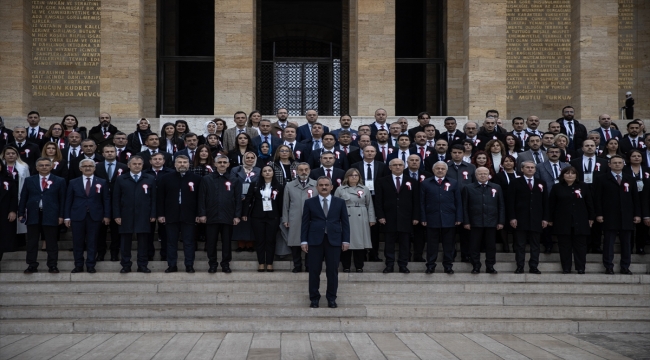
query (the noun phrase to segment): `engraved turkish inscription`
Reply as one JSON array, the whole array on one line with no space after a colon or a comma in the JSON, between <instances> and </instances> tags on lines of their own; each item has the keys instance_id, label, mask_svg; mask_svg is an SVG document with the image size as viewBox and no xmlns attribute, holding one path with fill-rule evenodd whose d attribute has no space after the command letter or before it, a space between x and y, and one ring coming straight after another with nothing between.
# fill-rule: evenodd
<instances>
[{"instance_id":1,"label":"engraved turkish inscription","mask_svg":"<svg viewBox=\"0 0 650 360\"><path fill-rule=\"evenodd\" d=\"M634 0L619 0L618 25L618 38L619 80L619 89L623 92L630 90L634 89L635 54L636 30L634 24L635 17L634 6Z\"/></svg>"},{"instance_id":2,"label":"engraved turkish inscription","mask_svg":"<svg viewBox=\"0 0 650 360\"><path fill-rule=\"evenodd\" d=\"M64 0L60 1L40 0L32 0L32 93L34 97L48 98L55 97L84 97L99 98L101 27L100 1L84 0Z\"/></svg>"},{"instance_id":3,"label":"engraved turkish inscription","mask_svg":"<svg viewBox=\"0 0 650 360\"><path fill-rule=\"evenodd\" d=\"M531 112L553 109L571 99L571 0L507 0L507 45L506 49L507 69L506 75L508 108L515 110L525 110Z\"/></svg>"}]
</instances>

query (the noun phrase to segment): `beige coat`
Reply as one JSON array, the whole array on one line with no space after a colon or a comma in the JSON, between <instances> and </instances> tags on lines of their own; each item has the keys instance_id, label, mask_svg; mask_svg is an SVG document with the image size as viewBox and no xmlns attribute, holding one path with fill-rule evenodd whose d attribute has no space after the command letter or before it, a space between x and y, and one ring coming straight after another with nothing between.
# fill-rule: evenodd
<instances>
[{"instance_id":1,"label":"beige coat","mask_svg":"<svg viewBox=\"0 0 650 360\"><path fill-rule=\"evenodd\" d=\"M370 222L376 222L374 207L370 191L367 187L360 185L353 187L346 185L338 187L334 195L346 201L348 216L349 214L350 232L350 249L354 250L372 248L370 232Z\"/></svg>"},{"instance_id":2,"label":"beige coat","mask_svg":"<svg viewBox=\"0 0 650 360\"><path fill-rule=\"evenodd\" d=\"M287 242L287 246L300 246L301 240L301 231L302 215L305 201L309 198L318 196L318 192L316 186L317 180L309 179L304 189L298 179L288 182L285 188L284 193L282 218L280 226L283 227L285 223L289 223ZM311 197L308 191L311 190Z\"/></svg>"}]
</instances>

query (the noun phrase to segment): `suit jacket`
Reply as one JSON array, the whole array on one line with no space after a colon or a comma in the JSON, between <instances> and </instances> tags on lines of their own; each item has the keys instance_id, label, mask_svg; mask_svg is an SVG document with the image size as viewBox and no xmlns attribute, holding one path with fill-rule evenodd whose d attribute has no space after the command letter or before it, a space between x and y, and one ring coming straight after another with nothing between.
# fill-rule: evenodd
<instances>
[{"instance_id":1,"label":"suit jacket","mask_svg":"<svg viewBox=\"0 0 650 360\"><path fill-rule=\"evenodd\" d=\"M64 218L64 210L66 195L66 184L65 179L50 174L48 180L51 184L46 188L41 191L41 177L39 174L25 178L21 193L18 213L18 217L27 216L26 225L39 225L39 203L42 201L42 222L40 225L47 226L59 226L58 218Z\"/></svg>"},{"instance_id":2,"label":"suit jacket","mask_svg":"<svg viewBox=\"0 0 650 360\"><path fill-rule=\"evenodd\" d=\"M311 148L310 148L303 143L301 143L297 141L295 141L293 147L293 154L296 161L303 162L308 162L309 156L311 152ZM284 144L284 140L280 144L280 145ZM290 148L292 147L288 145Z\"/></svg>"},{"instance_id":3,"label":"suit jacket","mask_svg":"<svg viewBox=\"0 0 650 360\"><path fill-rule=\"evenodd\" d=\"M151 231L149 218L156 218L156 185L154 177L141 172L137 184L129 172L117 177L113 190L112 197L112 206L113 218L121 218L121 224L118 229L121 234L150 233Z\"/></svg>"},{"instance_id":4,"label":"suit jacket","mask_svg":"<svg viewBox=\"0 0 650 360\"><path fill-rule=\"evenodd\" d=\"M522 176L511 182L508 190L507 203L507 212L508 220L517 220L517 225L516 230L542 232L542 220L549 220L548 197L547 193L549 189L546 183L534 177L532 190L529 189L527 179Z\"/></svg>"},{"instance_id":5,"label":"suit jacket","mask_svg":"<svg viewBox=\"0 0 650 360\"><path fill-rule=\"evenodd\" d=\"M521 172L521 164L525 161L531 161L535 162L534 159L533 152L532 150L528 150L518 154L517 161L517 170ZM548 157L545 152L540 149L538 152L542 160L542 162L544 162L548 161Z\"/></svg>"},{"instance_id":6,"label":"suit jacket","mask_svg":"<svg viewBox=\"0 0 650 360\"><path fill-rule=\"evenodd\" d=\"M421 126L419 125L415 127L408 130L407 133L412 143L413 141L414 143L415 135L419 132L424 132L424 128ZM435 133L435 137L437 138L440 134L440 133L436 128Z\"/></svg>"},{"instance_id":7,"label":"suit jacket","mask_svg":"<svg viewBox=\"0 0 650 360\"><path fill-rule=\"evenodd\" d=\"M13 130L9 129L5 127L0 127L0 149L4 149L4 147L8 144L14 143L15 141L14 137L13 136Z\"/></svg>"},{"instance_id":8,"label":"suit jacket","mask_svg":"<svg viewBox=\"0 0 650 360\"><path fill-rule=\"evenodd\" d=\"M503 143L505 143L505 138L506 134L499 131L495 128L494 132L489 133L484 130L484 129L480 131L477 135L478 139L480 139L483 146L487 146L485 145L490 141L494 139L500 140Z\"/></svg>"},{"instance_id":9,"label":"suit jacket","mask_svg":"<svg viewBox=\"0 0 650 360\"><path fill-rule=\"evenodd\" d=\"M576 182L571 186L565 183L558 183L551 188L549 199L549 208L550 220L553 224L552 228L553 234L560 235L571 235L573 229L574 235L591 235L591 229L589 225L589 220L595 220L593 197L586 183L580 182Z\"/></svg>"},{"instance_id":10,"label":"suit jacket","mask_svg":"<svg viewBox=\"0 0 650 360\"><path fill-rule=\"evenodd\" d=\"M403 151L398 148L393 148L392 152L387 155L386 164L388 165L392 159L402 159L401 152ZM424 171L425 169L425 159L420 158L420 169ZM421 156L416 152L412 152L410 148L409 147L409 152L406 156L406 160L408 160L408 156L412 155L416 155ZM405 161L405 165L406 167L406 163ZM433 153L432 156L434 155Z\"/></svg>"},{"instance_id":11,"label":"suit jacket","mask_svg":"<svg viewBox=\"0 0 650 360\"><path fill-rule=\"evenodd\" d=\"M62 158L61 161L53 161L52 164L52 168L51 173L56 176L66 179L67 182L69 178L69 174L68 163L66 159L67 158Z\"/></svg>"},{"instance_id":12,"label":"suit jacket","mask_svg":"<svg viewBox=\"0 0 650 360\"><path fill-rule=\"evenodd\" d=\"M301 235L301 243L317 246L322 244L325 234L327 234L329 243L333 246L340 246L344 243L350 243L350 228L347 209L345 201L332 195L330 203L328 206L328 214L325 216L319 196L315 196L305 201L302 214Z\"/></svg>"},{"instance_id":13,"label":"suit jacket","mask_svg":"<svg viewBox=\"0 0 650 360\"><path fill-rule=\"evenodd\" d=\"M373 165L373 170L372 178L374 183L376 184L378 180L391 174L389 170L387 165L381 161L374 160ZM366 177L367 164L363 161L355 163L350 168L356 168L360 173L365 185L367 175Z\"/></svg>"},{"instance_id":14,"label":"suit jacket","mask_svg":"<svg viewBox=\"0 0 650 360\"><path fill-rule=\"evenodd\" d=\"M346 172L341 169L333 167L332 176L331 174L333 187L332 193L336 192L335 191L342 183L345 173ZM315 180L322 176L326 176L325 170L323 167L319 167L311 170L309 177Z\"/></svg>"},{"instance_id":15,"label":"suit jacket","mask_svg":"<svg viewBox=\"0 0 650 360\"><path fill-rule=\"evenodd\" d=\"M623 154L627 155L629 151L633 149L634 148L641 150L639 151L645 152L646 147L641 135L640 135L636 141L636 147L633 146L630 138L627 134L621 138L619 142L619 148Z\"/></svg>"},{"instance_id":16,"label":"suit jacket","mask_svg":"<svg viewBox=\"0 0 650 360\"><path fill-rule=\"evenodd\" d=\"M127 166L123 164L116 161L115 165L111 179L108 179L108 175L106 169L105 161L97 163L94 175L109 182L107 183L111 192L112 193L115 182L118 177L129 172L129 170Z\"/></svg>"},{"instance_id":17,"label":"suit jacket","mask_svg":"<svg viewBox=\"0 0 650 360\"><path fill-rule=\"evenodd\" d=\"M35 144L40 147L40 145L45 136L47 129L43 128L44 127L37 126L35 135L33 137L31 134L31 129L28 125L26 129L27 131L27 139L26 137L27 142Z\"/></svg>"},{"instance_id":18,"label":"suit jacket","mask_svg":"<svg viewBox=\"0 0 650 360\"><path fill-rule=\"evenodd\" d=\"M308 124L305 124L298 127L296 136L296 140L299 141L307 140L312 138L312 134ZM323 125L324 134L326 134L330 132L329 127Z\"/></svg>"},{"instance_id":19,"label":"suit jacket","mask_svg":"<svg viewBox=\"0 0 650 360\"><path fill-rule=\"evenodd\" d=\"M442 155L436 152L432 152L427 158L423 160L422 164L424 169L429 170L427 171L432 171L433 166L436 162L440 161L440 155ZM451 156L449 153L445 153L444 156L445 162L447 162L451 160Z\"/></svg>"},{"instance_id":20,"label":"suit jacket","mask_svg":"<svg viewBox=\"0 0 650 360\"><path fill-rule=\"evenodd\" d=\"M131 156L135 155L140 151L132 151L134 150L128 147L125 147L124 150L118 152L117 159L120 163L127 164Z\"/></svg>"},{"instance_id":21,"label":"suit jacket","mask_svg":"<svg viewBox=\"0 0 650 360\"><path fill-rule=\"evenodd\" d=\"M413 220L418 220L418 213L420 205L420 182L414 181L409 177L401 177L401 185L398 193L392 175L388 175L375 181L375 195L374 199L375 215L377 219L385 219L387 223L383 226L384 232L397 232L412 233L413 227Z\"/></svg>"},{"instance_id":22,"label":"suit jacket","mask_svg":"<svg viewBox=\"0 0 650 360\"><path fill-rule=\"evenodd\" d=\"M335 161L333 167L341 169L345 171L349 168L349 166L346 155L343 151L338 149L334 148ZM315 169L321 166L320 159L321 155L325 148L320 148L322 149L315 150L310 153L310 157L308 161L310 165L311 169Z\"/></svg>"},{"instance_id":23,"label":"suit jacket","mask_svg":"<svg viewBox=\"0 0 650 360\"><path fill-rule=\"evenodd\" d=\"M268 140L270 141L272 150L272 155L274 155L276 151L278 146L282 145L284 142L283 140L270 134L268 136ZM260 135L255 136L257 137L252 138L253 145L254 145L256 149L257 149L262 142L262 136Z\"/></svg>"},{"instance_id":24,"label":"suit jacket","mask_svg":"<svg viewBox=\"0 0 650 360\"><path fill-rule=\"evenodd\" d=\"M361 150L356 150L358 151L349 152L347 157L348 163L348 164L352 165L358 162L364 161L363 160L363 155L361 154ZM376 161L382 162L383 164L384 160L382 154L377 151L377 152L374 159Z\"/></svg>"},{"instance_id":25,"label":"suit jacket","mask_svg":"<svg viewBox=\"0 0 650 360\"><path fill-rule=\"evenodd\" d=\"M572 148L575 150L581 149L584 141L588 138L588 133L585 126L579 123L579 121L574 119L573 122L574 134L573 138L567 148ZM564 122L564 118L560 118L556 120L560 125L560 129L561 133L567 135L567 131Z\"/></svg>"},{"instance_id":26,"label":"suit jacket","mask_svg":"<svg viewBox=\"0 0 650 360\"><path fill-rule=\"evenodd\" d=\"M109 144L113 144L113 140L114 134L119 130L114 126L109 124L108 131L109 134L106 138L100 124L91 128L88 134L88 138L94 140L97 146L96 153L101 154L105 145Z\"/></svg>"},{"instance_id":27,"label":"suit jacket","mask_svg":"<svg viewBox=\"0 0 650 360\"><path fill-rule=\"evenodd\" d=\"M461 131L457 129L453 135L453 141L449 144L448 145L450 149L452 145L457 144L461 144L464 139L466 139L466 134ZM448 142L449 143L449 133L450 132L446 131L436 136L436 140L440 139L444 139L448 141Z\"/></svg>"},{"instance_id":28,"label":"suit jacket","mask_svg":"<svg viewBox=\"0 0 650 360\"><path fill-rule=\"evenodd\" d=\"M191 165L193 162L193 158L190 157L190 151L192 151L188 148L185 148L174 153L172 157L174 160L175 162L176 157L179 155L183 155L188 157L189 159ZM194 156L196 156L198 155L195 148L195 151Z\"/></svg>"},{"instance_id":29,"label":"suit jacket","mask_svg":"<svg viewBox=\"0 0 650 360\"><path fill-rule=\"evenodd\" d=\"M555 182L554 167L550 161L545 161L537 166L536 174L542 180L551 188L554 186ZM562 169L571 165L564 162L558 161L558 177ZM548 193L550 196L550 189Z\"/></svg>"},{"instance_id":30,"label":"suit jacket","mask_svg":"<svg viewBox=\"0 0 650 360\"><path fill-rule=\"evenodd\" d=\"M500 186L494 183L487 182L485 188L478 182L463 187L461 192L463 201L463 224L469 224L473 227L481 227L494 228L498 225L505 225L505 206L503 192Z\"/></svg>"},{"instance_id":31,"label":"suit jacket","mask_svg":"<svg viewBox=\"0 0 650 360\"><path fill-rule=\"evenodd\" d=\"M232 225L234 218L240 218L242 214L242 198L241 193L242 187L241 183L237 177L228 173L221 175L217 172L204 176L201 182L198 205L198 211L197 216L207 216L207 224L225 224Z\"/></svg>"},{"instance_id":32,"label":"suit jacket","mask_svg":"<svg viewBox=\"0 0 650 360\"><path fill-rule=\"evenodd\" d=\"M144 173L150 175L155 179L157 183L160 178L164 175L175 172L175 169L163 166L157 173L151 168L141 171Z\"/></svg>"},{"instance_id":33,"label":"suit jacket","mask_svg":"<svg viewBox=\"0 0 650 360\"><path fill-rule=\"evenodd\" d=\"M603 130L601 126L596 129L592 130L593 131L597 131L600 135L600 141L599 148L600 148L604 149L607 141ZM615 138L619 140L619 149L620 147L620 143L623 137L622 133L618 130L611 128L609 131L610 138Z\"/></svg>"},{"instance_id":34,"label":"suit jacket","mask_svg":"<svg viewBox=\"0 0 650 360\"><path fill-rule=\"evenodd\" d=\"M594 188L594 207L596 217L603 216L603 220L602 227L603 231L610 230L623 230L634 231L635 225L632 218L642 215L641 210L640 198L636 184L636 180L628 174L623 173L620 186L610 171L604 175L595 179Z\"/></svg>"},{"instance_id":35,"label":"suit jacket","mask_svg":"<svg viewBox=\"0 0 650 360\"><path fill-rule=\"evenodd\" d=\"M24 141L22 147L19 147L15 142L8 145L15 147L18 150L20 158L24 162L29 166L30 174L32 175L36 174L36 160L40 157L41 153L39 146L35 143Z\"/></svg>"},{"instance_id":36,"label":"suit jacket","mask_svg":"<svg viewBox=\"0 0 650 360\"><path fill-rule=\"evenodd\" d=\"M408 168L404 170L403 175L419 182L422 183L424 180L434 176L433 174L427 171L419 171L418 169L417 175L415 178L411 176L410 170Z\"/></svg>"},{"instance_id":37,"label":"suit jacket","mask_svg":"<svg viewBox=\"0 0 650 360\"><path fill-rule=\"evenodd\" d=\"M79 167L80 161L87 158L83 154L73 159L70 163L68 174L68 181L69 181L83 175ZM100 162L104 161L103 156L95 153L93 159L96 165Z\"/></svg>"},{"instance_id":38,"label":"suit jacket","mask_svg":"<svg viewBox=\"0 0 650 360\"><path fill-rule=\"evenodd\" d=\"M594 183L596 178L605 175L609 171L609 167L607 161L607 160L601 158L595 157L594 168L592 169L594 177ZM583 157L581 156L571 161L570 165L576 168L577 174L577 179L582 182L584 181L585 170L583 166ZM592 182L589 187L593 190L594 185ZM600 165L596 166L596 164L597 163Z\"/></svg>"},{"instance_id":39,"label":"suit jacket","mask_svg":"<svg viewBox=\"0 0 650 360\"><path fill-rule=\"evenodd\" d=\"M351 133L351 135L353 142L358 139L358 131L351 128L347 130ZM335 129L331 131L325 131L325 133L329 132L335 136L338 142L339 133L344 129L340 128L339 129Z\"/></svg>"},{"instance_id":40,"label":"suit jacket","mask_svg":"<svg viewBox=\"0 0 650 360\"><path fill-rule=\"evenodd\" d=\"M427 223L427 228L448 228L455 227L455 222L463 222L463 212L461 192L459 183L451 178L445 177L440 185L436 180L434 176L423 181L420 185L420 221Z\"/></svg>"},{"instance_id":41,"label":"suit jacket","mask_svg":"<svg viewBox=\"0 0 650 360\"><path fill-rule=\"evenodd\" d=\"M457 170L454 162L451 160L447 162L448 170L446 176L459 182L461 189L465 186L470 184L476 182L475 175L476 168L473 164L462 161Z\"/></svg>"},{"instance_id":42,"label":"suit jacket","mask_svg":"<svg viewBox=\"0 0 650 360\"><path fill-rule=\"evenodd\" d=\"M236 137L238 133L236 127L231 128L227 129L223 132L223 137L222 142L223 148L228 150L236 147ZM259 135L258 131L250 127L245 127L244 132L248 134L251 139Z\"/></svg>"},{"instance_id":43,"label":"suit jacket","mask_svg":"<svg viewBox=\"0 0 650 360\"><path fill-rule=\"evenodd\" d=\"M106 181L94 175L89 194L86 196L85 188L86 180L83 175L70 181L67 190L66 202L64 212L64 219L69 219L73 221L84 221L88 212L92 220L98 222L105 218L111 218L111 207L110 192Z\"/></svg>"},{"instance_id":44,"label":"suit jacket","mask_svg":"<svg viewBox=\"0 0 650 360\"><path fill-rule=\"evenodd\" d=\"M180 223L193 224L196 222L200 185L203 177L188 171L182 177L180 173L175 171L161 175L157 181L157 197L156 201L157 211L157 217L165 217L166 223Z\"/></svg>"},{"instance_id":45,"label":"suit jacket","mask_svg":"<svg viewBox=\"0 0 650 360\"><path fill-rule=\"evenodd\" d=\"M374 122L370 124L371 132L370 136L372 141L376 141L376 136L379 129L377 127L378 123ZM388 131L390 127L391 124L387 121L386 121L383 126L386 131Z\"/></svg>"},{"instance_id":46,"label":"suit jacket","mask_svg":"<svg viewBox=\"0 0 650 360\"><path fill-rule=\"evenodd\" d=\"M151 154L150 150L146 150L138 153L136 154L143 158L143 170L151 168L152 166L150 162L151 158ZM162 153L164 157L165 161L164 166L169 168L173 168L174 167L173 162L172 155L166 152L160 151L158 151L158 153Z\"/></svg>"}]
</instances>

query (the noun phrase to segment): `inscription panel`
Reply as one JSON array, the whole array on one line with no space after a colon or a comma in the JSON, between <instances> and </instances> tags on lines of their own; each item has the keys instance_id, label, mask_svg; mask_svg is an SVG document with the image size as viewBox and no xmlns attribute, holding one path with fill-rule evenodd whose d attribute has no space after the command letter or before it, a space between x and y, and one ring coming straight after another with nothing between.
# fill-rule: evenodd
<instances>
[{"instance_id":1,"label":"inscription panel","mask_svg":"<svg viewBox=\"0 0 650 360\"><path fill-rule=\"evenodd\" d=\"M101 33L101 0L66 0L60 1L32 0L32 91L34 103L48 115L61 115L68 108L87 113L83 108L96 108L99 104L99 92Z\"/></svg>"},{"instance_id":2,"label":"inscription panel","mask_svg":"<svg viewBox=\"0 0 650 360\"><path fill-rule=\"evenodd\" d=\"M635 53L636 43L635 10L634 12L635 0L619 0L618 25L618 35L619 85L619 91L624 99L624 92L629 91L634 92L634 83L636 63Z\"/></svg>"},{"instance_id":3,"label":"inscription panel","mask_svg":"<svg viewBox=\"0 0 650 360\"><path fill-rule=\"evenodd\" d=\"M506 13L507 19L507 45L506 49L507 63L507 95L508 117L524 116L535 114L541 117L555 116L559 109L571 100L571 0L508 0Z\"/></svg>"}]
</instances>

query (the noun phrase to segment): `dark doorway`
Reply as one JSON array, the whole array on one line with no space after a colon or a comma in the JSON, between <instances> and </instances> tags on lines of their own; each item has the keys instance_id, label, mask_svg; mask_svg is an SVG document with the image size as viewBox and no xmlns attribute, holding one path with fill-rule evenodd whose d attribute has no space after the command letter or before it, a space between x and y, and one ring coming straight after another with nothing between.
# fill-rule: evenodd
<instances>
[{"instance_id":1,"label":"dark doorway","mask_svg":"<svg viewBox=\"0 0 650 360\"><path fill-rule=\"evenodd\" d=\"M158 42L157 115L164 114L195 115L210 114L214 113L214 10L214 1L188 0L158 0L158 21L159 27Z\"/></svg>"}]
</instances>

